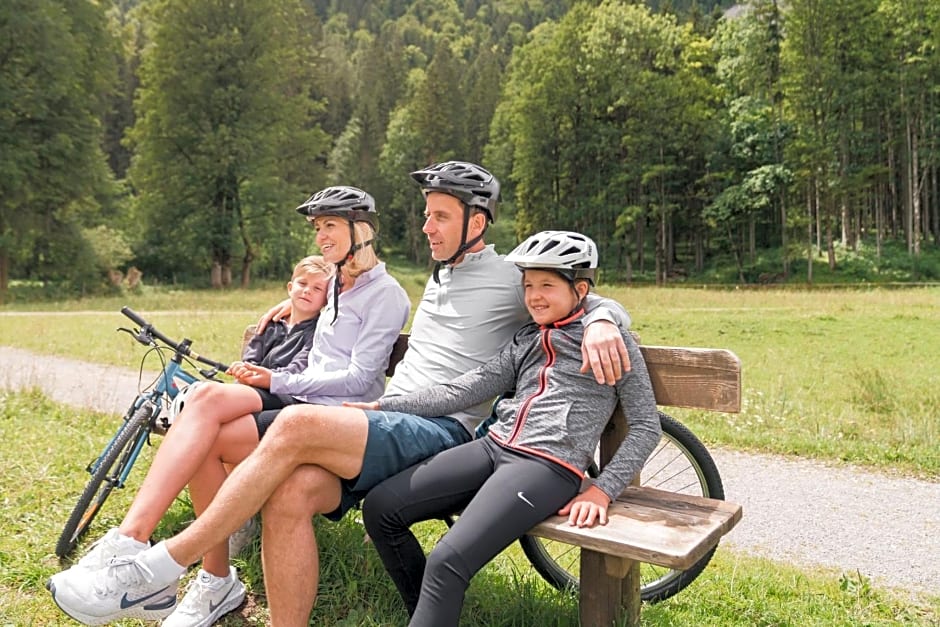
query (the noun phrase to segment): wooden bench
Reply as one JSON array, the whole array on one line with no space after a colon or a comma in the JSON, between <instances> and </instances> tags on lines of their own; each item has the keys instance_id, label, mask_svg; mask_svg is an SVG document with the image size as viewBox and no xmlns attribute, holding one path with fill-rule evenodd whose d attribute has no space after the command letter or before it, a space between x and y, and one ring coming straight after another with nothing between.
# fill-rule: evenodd
<instances>
[{"instance_id":1,"label":"wooden bench","mask_svg":"<svg viewBox=\"0 0 940 627\"><path fill-rule=\"evenodd\" d=\"M638 625L640 616L640 563L647 563L679 570L688 569L715 546L723 535L730 531L742 517L742 506L727 501L691 496L644 487L630 486L610 507L608 525L583 528L569 526L565 517L551 517L531 530L530 534L580 547L580 587L579 606L581 626ZM724 412L739 412L741 403L741 368L739 359L730 351L718 349L678 348L641 345L658 405L702 409ZM626 421L619 404L605 430L600 444L601 468L610 459L627 433ZM390 377L407 348L407 335L402 334L394 346L387 373Z\"/></svg>"},{"instance_id":2,"label":"wooden bench","mask_svg":"<svg viewBox=\"0 0 940 627\"><path fill-rule=\"evenodd\" d=\"M742 506L727 501L679 494L646 487L630 486L609 508L607 525L584 528L568 526L566 518L555 516L544 521L531 530L530 534L580 547L580 586L579 609L581 626L639 625L640 620L640 563L646 563L679 570L688 569L715 546L723 535L730 531L742 517ZM739 412L741 404L741 367L739 359L730 350L641 346L658 405L702 409L723 412ZM600 445L600 467L608 462L627 433L627 424L619 404L603 433ZM386 374L390 377L407 349L408 334L400 334L392 352ZM253 329L248 327L245 339Z\"/></svg>"}]
</instances>

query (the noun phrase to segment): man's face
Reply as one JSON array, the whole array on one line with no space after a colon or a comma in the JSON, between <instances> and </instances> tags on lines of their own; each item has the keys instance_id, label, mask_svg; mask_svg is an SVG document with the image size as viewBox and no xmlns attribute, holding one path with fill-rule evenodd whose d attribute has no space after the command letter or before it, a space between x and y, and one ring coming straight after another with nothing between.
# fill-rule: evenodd
<instances>
[{"instance_id":1,"label":"man's face","mask_svg":"<svg viewBox=\"0 0 940 627\"><path fill-rule=\"evenodd\" d=\"M426 198L425 221L422 229L428 239L432 258L436 261L446 261L456 252L461 243L461 237L463 225L464 207L460 200L451 195L437 192L430 192Z\"/></svg>"}]
</instances>

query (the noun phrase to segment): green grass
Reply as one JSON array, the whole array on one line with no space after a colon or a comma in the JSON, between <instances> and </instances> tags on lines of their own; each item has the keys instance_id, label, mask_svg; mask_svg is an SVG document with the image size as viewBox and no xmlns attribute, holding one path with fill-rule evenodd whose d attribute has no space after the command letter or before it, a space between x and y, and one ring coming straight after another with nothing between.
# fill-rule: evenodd
<instances>
[{"instance_id":1,"label":"green grass","mask_svg":"<svg viewBox=\"0 0 940 627\"><path fill-rule=\"evenodd\" d=\"M740 414L722 415L673 410L709 445L849 462L934 479L940 477L940 428L935 409L940 403L940 288L829 290L733 290L600 286L599 291L622 302L633 315L634 327L646 344L729 348L741 358L743 366L744 408ZM236 358L241 331L284 294L282 286L263 289L214 292L147 289L137 296L65 302L40 314L17 304L0 310L0 344L116 365L136 367L142 353L140 346L113 330L129 322L117 312L124 303L143 313L171 336L192 338L197 351L225 362ZM427 274L413 268L392 269L417 304Z\"/></svg>"},{"instance_id":2,"label":"green grass","mask_svg":"<svg viewBox=\"0 0 940 627\"><path fill-rule=\"evenodd\" d=\"M75 410L52 403L39 393L0 393L0 468L0 500L0 626L73 625L57 610L42 584L62 567L53 554L54 543L87 476L82 469L101 448L117 425L116 417ZM643 609L644 626L712 625L716 626L891 625L936 625L940 619L940 597L917 596L879 588L857 574L815 569L808 570L719 549L715 559L696 582L674 599ZM352 514L338 524L317 520L322 562L320 598L309 624L354 626L405 625L406 615L372 545L363 545L363 530ZM462 624L496 626L568 626L577 624L577 601L546 586L515 550L498 558L475 578L468 593ZM264 624L267 617L257 544L235 561L250 591L249 604L220 623L227 626ZM90 531L93 539L120 520L149 462L150 452L146 450L126 489L113 494ZM192 516L185 498L178 500L154 535L160 539L179 530ZM420 530L429 545L443 532L443 523L425 523ZM138 621L125 621L122 625L140 625Z\"/></svg>"}]
</instances>

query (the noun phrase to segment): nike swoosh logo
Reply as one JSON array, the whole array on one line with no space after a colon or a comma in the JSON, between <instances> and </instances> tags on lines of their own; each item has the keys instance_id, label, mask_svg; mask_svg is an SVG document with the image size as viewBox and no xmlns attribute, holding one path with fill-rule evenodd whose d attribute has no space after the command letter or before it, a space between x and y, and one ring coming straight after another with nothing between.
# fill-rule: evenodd
<instances>
[{"instance_id":1,"label":"nike swoosh logo","mask_svg":"<svg viewBox=\"0 0 940 627\"><path fill-rule=\"evenodd\" d=\"M522 491L519 491L516 496L531 507L534 508L534 506L524 495Z\"/></svg>"},{"instance_id":2,"label":"nike swoosh logo","mask_svg":"<svg viewBox=\"0 0 940 627\"><path fill-rule=\"evenodd\" d=\"M222 599L218 604L213 604L210 599L209 604L209 613L213 614L219 606L220 606L227 600L228 596L231 591L235 586L235 581L230 586L224 597Z\"/></svg>"},{"instance_id":3,"label":"nike swoosh logo","mask_svg":"<svg viewBox=\"0 0 940 627\"><path fill-rule=\"evenodd\" d=\"M126 609L135 605L137 605L160 595L164 595L168 593L170 587L168 586L158 591L136 599L130 599L127 593L124 594L120 602L121 609ZM175 602L175 595L172 595L174 600Z\"/></svg>"}]
</instances>

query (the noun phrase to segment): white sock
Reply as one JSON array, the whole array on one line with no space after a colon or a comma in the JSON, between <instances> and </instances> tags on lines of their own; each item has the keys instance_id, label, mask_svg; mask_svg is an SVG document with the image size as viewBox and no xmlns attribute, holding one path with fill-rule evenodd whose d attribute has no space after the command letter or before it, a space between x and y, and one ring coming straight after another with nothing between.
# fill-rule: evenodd
<instances>
[{"instance_id":1,"label":"white sock","mask_svg":"<svg viewBox=\"0 0 940 627\"><path fill-rule=\"evenodd\" d=\"M119 542L131 544L133 546L140 549L141 551L150 547L149 541L142 542L131 536L124 535L120 531L116 531L116 537Z\"/></svg>"},{"instance_id":2,"label":"white sock","mask_svg":"<svg viewBox=\"0 0 940 627\"><path fill-rule=\"evenodd\" d=\"M147 566L154 575L154 582L168 585L182 576L186 572L186 567L179 564L172 558L167 549L165 542L161 541L152 547L141 553L137 558L141 563Z\"/></svg>"}]
</instances>

